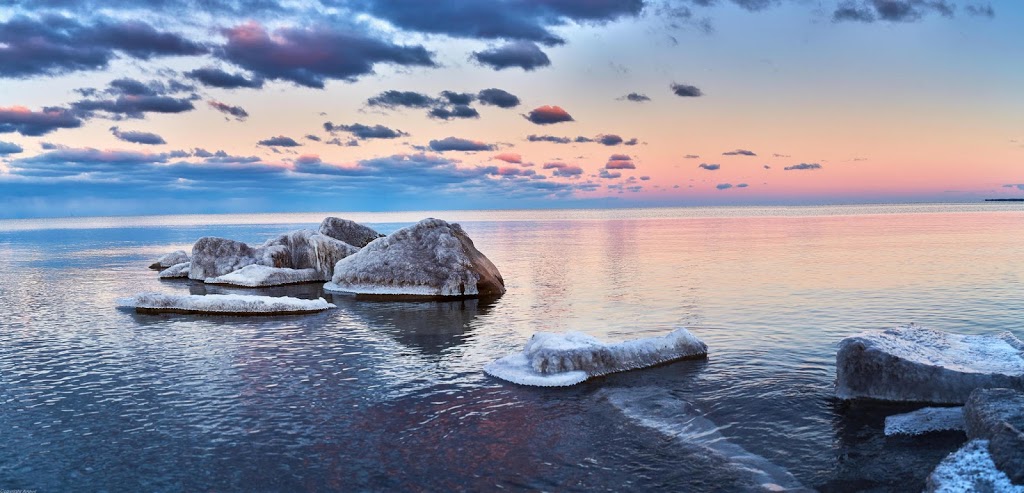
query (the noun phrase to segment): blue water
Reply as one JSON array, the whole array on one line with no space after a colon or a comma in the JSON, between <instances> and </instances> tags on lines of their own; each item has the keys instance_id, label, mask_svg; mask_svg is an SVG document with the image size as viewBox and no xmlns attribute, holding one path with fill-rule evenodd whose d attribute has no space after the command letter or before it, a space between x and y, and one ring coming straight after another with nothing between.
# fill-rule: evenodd
<instances>
[{"instance_id":1,"label":"blue water","mask_svg":"<svg viewBox=\"0 0 1024 493\"><path fill-rule=\"evenodd\" d=\"M882 420L906 406L846 405L833 399L835 343L851 333L912 322L966 334L1008 330L1024 338L1024 206L1003 204L956 206L875 206L818 208L467 212L349 215L387 233L427 215L458 220L505 277L509 293L494 302L427 303L363 301L325 294L317 284L258 290L215 288L186 280L162 281L147 267L153 259L208 234L257 243L276 233L315 225L324 214L0 221L0 488L51 491L297 491L600 490L739 491L757 487L733 459L673 431L673 423L699 413L727 440L787 471L806 488L827 491L920 491L931 468L964 440L956 432L915 439L882 437ZM513 386L482 374L482 365L520 348L533 332L580 330L609 341L662 334L684 325L708 343L711 357L597 379L565 390ZM252 318L136 315L115 309L115 298L142 291L255 293L329 298L339 309L311 316Z\"/></svg>"}]
</instances>

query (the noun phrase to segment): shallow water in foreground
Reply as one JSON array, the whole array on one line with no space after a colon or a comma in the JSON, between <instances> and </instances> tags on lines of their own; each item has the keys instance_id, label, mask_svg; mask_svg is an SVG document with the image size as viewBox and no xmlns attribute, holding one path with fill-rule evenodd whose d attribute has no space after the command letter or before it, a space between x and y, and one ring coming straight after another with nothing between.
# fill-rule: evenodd
<instances>
[{"instance_id":1,"label":"shallow water in foreground","mask_svg":"<svg viewBox=\"0 0 1024 493\"><path fill-rule=\"evenodd\" d=\"M962 434L944 433L922 438L883 437L883 417L912 407L841 404L833 399L835 343L848 334L911 322L968 334L1007 329L1024 338L1024 206L973 205L556 212L453 212L432 214L459 221L507 280L508 294L494 302L408 303L365 301L324 294L317 284L258 290L209 287L185 280L161 281L146 267L158 255L188 246L202 235L218 235L252 242L319 221L321 214L111 220L0 221L0 430L0 488L64 491L580 490L736 491L754 488L768 477L823 491L919 491L929 470L964 440ZM483 375L482 365L521 348L533 332L579 330L609 341L663 334L686 325L709 345L710 358L598 378L564 390L519 387ZM115 309L115 298L144 291L324 296L339 309L311 316L252 318L136 315ZM350 215L388 233L422 216L411 214Z\"/></svg>"}]
</instances>

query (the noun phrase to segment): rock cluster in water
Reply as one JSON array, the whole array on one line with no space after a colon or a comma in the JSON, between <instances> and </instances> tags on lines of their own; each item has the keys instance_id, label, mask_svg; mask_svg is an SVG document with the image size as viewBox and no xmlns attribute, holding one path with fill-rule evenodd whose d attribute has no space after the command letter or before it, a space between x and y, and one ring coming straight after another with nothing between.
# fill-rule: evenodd
<instances>
[{"instance_id":1,"label":"rock cluster in water","mask_svg":"<svg viewBox=\"0 0 1024 493\"><path fill-rule=\"evenodd\" d=\"M504 281L497 269L476 247L460 225L429 218L385 236L366 226L344 219L328 216L317 230L298 230L276 236L257 246L225 238L201 237L194 245L190 256L181 250L160 258L151 267L161 269L160 278L189 278L207 283L252 287L265 287L299 283L331 281L324 287L332 292L418 298L445 298L496 297L505 293Z\"/></svg>"}]
</instances>

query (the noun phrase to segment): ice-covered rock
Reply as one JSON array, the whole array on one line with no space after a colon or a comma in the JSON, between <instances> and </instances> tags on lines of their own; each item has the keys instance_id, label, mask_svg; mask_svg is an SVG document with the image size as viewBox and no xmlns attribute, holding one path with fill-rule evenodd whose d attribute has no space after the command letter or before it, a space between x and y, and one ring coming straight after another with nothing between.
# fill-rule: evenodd
<instances>
[{"instance_id":1,"label":"ice-covered rock","mask_svg":"<svg viewBox=\"0 0 1024 493\"><path fill-rule=\"evenodd\" d=\"M219 284L249 287L262 287L277 286L310 282L324 282L323 274L312 268L298 269L269 267L257 264L252 264L230 273L213 278L209 278L204 281L208 284Z\"/></svg>"},{"instance_id":2,"label":"ice-covered rock","mask_svg":"<svg viewBox=\"0 0 1024 493\"><path fill-rule=\"evenodd\" d=\"M322 222L319 228L319 233L341 241L356 247L361 248L378 238L384 236L373 229L350 220L334 217L327 217Z\"/></svg>"},{"instance_id":3,"label":"ice-covered rock","mask_svg":"<svg viewBox=\"0 0 1024 493\"><path fill-rule=\"evenodd\" d=\"M964 430L963 407L927 407L909 413L893 415L886 417L884 431L885 436L902 435L918 435L931 432Z\"/></svg>"},{"instance_id":4,"label":"ice-covered rock","mask_svg":"<svg viewBox=\"0 0 1024 493\"><path fill-rule=\"evenodd\" d=\"M944 459L928 477L926 491L933 493L963 493L976 492L1009 493L1024 493L1024 486L1014 485L1006 475L997 468L988 450L989 445L986 440L971 440L961 448Z\"/></svg>"},{"instance_id":5,"label":"ice-covered rock","mask_svg":"<svg viewBox=\"0 0 1024 493\"><path fill-rule=\"evenodd\" d=\"M141 313L177 313L231 315L276 315L299 314L323 311L336 306L322 299L308 300L290 297L278 297L239 295L172 295L156 293L144 293L132 297L118 300L119 306L132 308Z\"/></svg>"},{"instance_id":6,"label":"ice-covered rock","mask_svg":"<svg viewBox=\"0 0 1024 493\"><path fill-rule=\"evenodd\" d=\"M191 279L207 281L225 276L250 265L258 265L272 268L301 270L312 269L318 273L317 277L306 279L310 281L326 281L331 279L334 265L340 260L358 251L357 248L336 239L320 234L313 230L298 230L272 237L259 247L254 247L239 241L213 237L205 237L198 240L193 247L192 262L189 275ZM279 273L283 279L309 277L307 273L293 273L286 275Z\"/></svg>"},{"instance_id":7,"label":"ice-covered rock","mask_svg":"<svg viewBox=\"0 0 1024 493\"><path fill-rule=\"evenodd\" d=\"M160 272L159 277L163 279L176 278L187 278L189 274L191 262L182 262L182 263L176 264Z\"/></svg>"},{"instance_id":8,"label":"ice-covered rock","mask_svg":"<svg viewBox=\"0 0 1024 493\"><path fill-rule=\"evenodd\" d=\"M813 491L805 487L785 468L732 442L721 432L721 428L698 411L692 404L675 396L670 390L660 387L640 387L642 388L604 389L599 393L628 419L643 427L653 429L668 437L672 438L682 447L694 448L703 456L715 459L736 472L743 482L735 485L713 485L723 491L783 491L794 492Z\"/></svg>"},{"instance_id":9,"label":"ice-covered rock","mask_svg":"<svg viewBox=\"0 0 1024 493\"><path fill-rule=\"evenodd\" d=\"M491 375L517 384L537 386L565 386L577 384L591 377L646 367L683 359L704 358L707 354L707 346L686 329L680 328L664 336L639 339L613 344L606 344L588 335L578 332L560 334L548 333L536 333L526 344L523 351L503 357L485 366L484 371Z\"/></svg>"},{"instance_id":10,"label":"ice-covered rock","mask_svg":"<svg viewBox=\"0 0 1024 493\"><path fill-rule=\"evenodd\" d=\"M1002 387L1024 389L1024 344L1010 333L1006 332L993 336L953 334L911 325L882 331L872 331L844 339L840 344L837 356L836 395L842 399L868 398L881 400L957 404L965 402L973 389Z\"/></svg>"},{"instance_id":11,"label":"ice-covered rock","mask_svg":"<svg viewBox=\"0 0 1024 493\"><path fill-rule=\"evenodd\" d=\"M192 256L189 278L199 280L218 277L229 273L251 264L255 264L264 259L261 252L245 243L233 240L215 237L202 237L193 245Z\"/></svg>"},{"instance_id":12,"label":"ice-covered rock","mask_svg":"<svg viewBox=\"0 0 1024 493\"><path fill-rule=\"evenodd\" d=\"M185 251L179 250L160 257L157 261L150 265L150 269L157 270L164 270L175 265L186 262L190 260L188 255Z\"/></svg>"},{"instance_id":13,"label":"ice-covered rock","mask_svg":"<svg viewBox=\"0 0 1024 493\"><path fill-rule=\"evenodd\" d=\"M988 450L996 466L1008 476L1013 483L1024 485L1024 393L1008 389L978 389L972 393L964 407L964 417L969 438L987 440Z\"/></svg>"},{"instance_id":14,"label":"ice-covered rock","mask_svg":"<svg viewBox=\"0 0 1024 493\"><path fill-rule=\"evenodd\" d=\"M341 260L335 266L332 281L324 286L327 291L368 295L392 295L418 297L488 297L499 296L505 292L504 282L496 267L478 250L460 226L436 219L426 219L416 224L399 230L386 237L375 240L356 253Z\"/></svg>"}]
</instances>

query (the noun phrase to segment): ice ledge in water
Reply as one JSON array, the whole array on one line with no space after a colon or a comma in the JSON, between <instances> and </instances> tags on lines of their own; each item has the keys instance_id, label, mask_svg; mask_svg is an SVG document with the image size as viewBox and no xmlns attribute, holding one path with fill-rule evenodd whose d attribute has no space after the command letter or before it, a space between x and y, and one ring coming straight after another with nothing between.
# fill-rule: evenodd
<instances>
[{"instance_id":1,"label":"ice ledge in water","mask_svg":"<svg viewBox=\"0 0 1024 493\"><path fill-rule=\"evenodd\" d=\"M930 432L941 431L951 431L964 430L965 426L962 407L926 407L913 412L889 416L885 420L884 434L888 436L899 435L919 435Z\"/></svg>"},{"instance_id":2,"label":"ice ledge in water","mask_svg":"<svg viewBox=\"0 0 1024 493\"><path fill-rule=\"evenodd\" d=\"M314 300L308 300L291 297L278 297L247 295L172 295L156 293L144 293L131 297L117 300L120 307L131 308L143 313L180 313L250 315L272 315L308 313L321 311L337 307L321 298Z\"/></svg>"},{"instance_id":3,"label":"ice ledge in water","mask_svg":"<svg viewBox=\"0 0 1024 493\"><path fill-rule=\"evenodd\" d=\"M327 282L324 286L324 290L331 293L352 294L387 295L405 296L409 295L420 296L441 296L440 290L431 286L421 285L388 285L366 284L347 284L341 285L334 282Z\"/></svg>"},{"instance_id":4,"label":"ice ledge in water","mask_svg":"<svg viewBox=\"0 0 1024 493\"><path fill-rule=\"evenodd\" d=\"M499 359L485 366L484 371L488 374L520 385L543 386L568 386L582 382L591 377L652 366L682 359L707 357L707 346L686 329L680 328L665 336L640 339L614 344L606 344L588 335L578 332L560 334L546 333L536 333L526 344L523 351Z\"/></svg>"}]
</instances>

